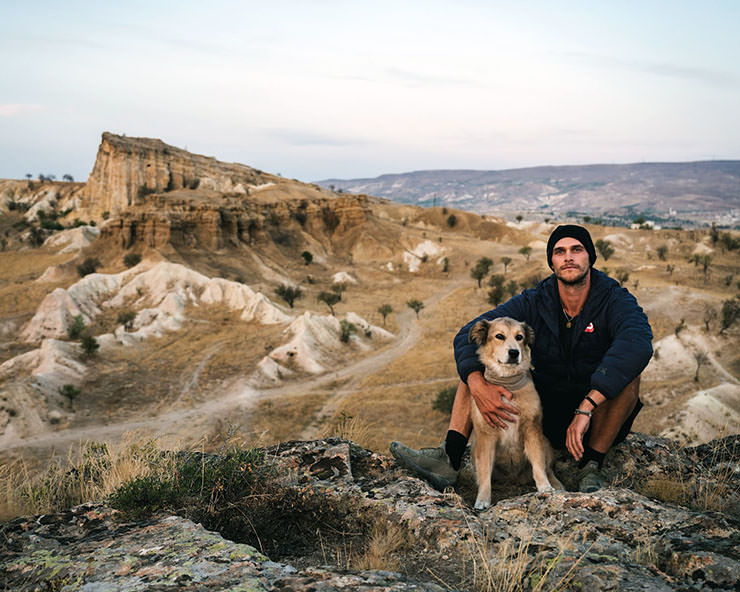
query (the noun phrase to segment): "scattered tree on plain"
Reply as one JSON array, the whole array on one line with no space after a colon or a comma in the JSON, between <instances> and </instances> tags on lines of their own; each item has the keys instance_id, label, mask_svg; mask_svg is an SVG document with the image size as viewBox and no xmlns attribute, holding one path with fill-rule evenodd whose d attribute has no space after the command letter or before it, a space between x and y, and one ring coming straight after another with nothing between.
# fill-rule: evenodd
<instances>
[{"instance_id":1,"label":"scattered tree on plain","mask_svg":"<svg viewBox=\"0 0 740 592\"><path fill-rule=\"evenodd\" d=\"M666 259L666 255L668 251L668 249L667 245L661 245L657 247L656 251L658 256L661 261L665 261Z\"/></svg>"},{"instance_id":2,"label":"scattered tree on plain","mask_svg":"<svg viewBox=\"0 0 740 592\"><path fill-rule=\"evenodd\" d=\"M386 319L387 315L393 312L392 306L391 305L386 303L382 305L378 308L378 312L382 315L383 319L383 326L385 327L386 323Z\"/></svg>"},{"instance_id":3,"label":"scattered tree on plain","mask_svg":"<svg viewBox=\"0 0 740 592\"><path fill-rule=\"evenodd\" d=\"M90 335L85 335L82 339L80 343L82 349L86 356L89 357L96 353L100 346L98 342L95 337Z\"/></svg>"},{"instance_id":4,"label":"scattered tree on plain","mask_svg":"<svg viewBox=\"0 0 740 592\"><path fill-rule=\"evenodd\" d=\"M133 267L137 265L141 262L142 258L141 254L135 253L129 253L124 256L123 261L125 266L129 268Z\"/></svg>"},{"instance_id":5,"label":"scattered tree on plain","mask_svg":"<svg viewBox=\"0 0 740 592\"><path fill-rule=\"evenodd\" d=\"M736 299L730 299L723 302L720 315L720 329L719 333L722 334L736 322L740 316L740 300Z\"/></svg>"},{"instance_id":6,"label":"scattered tree on plain","mask_svg":"<svg viewBox=\"0 0 740 592\"><path fill-rule=\"evenodd\" d=\"M697 365L695 374L694 378L694 382L699 382L699 370L702 365L708 360L708 353L701 351L697 351L694 355Z\"/></svg>"},{"instance_id":7,"label":"scattered tree on plain","mask_svg":"<svg viewBox=\"0 0 740 592\"><path fill-rule=\"evenodd\" d=\"M524 246L519 249L519 253L525 256L527 261L529 261L532 250L532 247L528 246Z\"/></svg>"},{"instance_id":8,"label":"scattered tree on plain","mask_svg":"<svg viewBox=\"0 0 740 592\"><path fill-rule=\"evenodd\" d=\"M416 314L417 320L419 317L419 313L424 307L424 306L423 302L417 299L415 299L407 301L407 306L409 306Z\"/></svg>"},{"instance_id":9,"label":"scattered tree on plain","mask_svg":"<svg viewBox=\"0 0 740 592\"><path fill-rule=\"evenodd\" d=\"M82 264L77 265L77 272L80 277L85 277L85 276L96 272L97 269L101 266L101 262L97 258L89 257L84 260Z\"/></svg>"},{"instance_id":10,"label":"scattered tree on plain","mask_svg":"<svg viewBox=\"0 0 740 592\"><path fill-rule=\"evenodd\" d=\"M306 266L310 264L313 260L313 256L310 252L306 250L301 253L301 257L302 257Z\"/></svg>"},{"instance_id":11,"label":"scattered tree on plain","mask_svg":"<svg viewBox=\"0 0 740 592\"><path fill-rule=\"evenodd\" d=\"M329 306L332 316L335 316L335 314L333 306L338 303L341 299L341 294L339 293L328 291L321 291L317 297L317 301L323 302Z\"/></svg>"},{"instance_id":12,"label":"scattered tree on plain","mask_svg":"<svg viewBox=\"0 0 740 592\"><path fill-rule=\"evenodd\" d=\"M506 275L508 265L513 261L510 257L502 257L501 260L504 266L504 275Z\"/></svg>"},{"instance_id":13,"label":"scattered tree on plain","mask_svg":"<svg viewBox=\"0 0 740 592\"><path fill-rule=\"evenodd\" d=\"M611 244L608 240L598 239L595 244L596 248L599 252L605 261L606 261L613 255L615 251Z\"/></svg>"},{"instance_id":14,"label":"scattered tree on plain","mask_svg":"<svg viewBox=\"0 0 740 592\"><path fill-rule=\"evenodd\" d=\"M340 340L344 343L348 343L351 335L356 332L356 326L352 323L346 320L340 320Z\"/></svg>"},{"instance_id":15,"label":"scattered tree on plain","mask_svg":"<svg viewBox=\"0 0 740 592\"><path fill-rule=\"evenodd\" d=\"M473 268L472 268L470 273L472 278L476 280L478 288L480 288L482 279L487 275L493 263L491 259L487 257L483 257L478 260Z\"/></svg>"},{"instance_id":16,"label":"scattered tree on plain","mask_svg":"<svg viewBox=\"0 0 740 592\"><path fill-rule=\"evenodd\" d=\"M275 290L275 294L289 304L290 308L294 308L294 301L299 298L302 297L303 293L300 287L296 286L296 287L285 284L280 284Z\"/></svg>"}]
</instances>

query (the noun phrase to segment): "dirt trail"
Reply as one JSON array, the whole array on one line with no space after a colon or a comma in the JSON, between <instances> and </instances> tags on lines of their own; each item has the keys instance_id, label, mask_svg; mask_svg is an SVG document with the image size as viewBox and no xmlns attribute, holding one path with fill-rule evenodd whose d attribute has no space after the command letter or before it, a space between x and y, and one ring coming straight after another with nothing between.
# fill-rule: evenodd
<instances>
[{"instance_id":1,"label":"dirt trail","mask_svg":"<svg viewBox=\"0 0 740 592\"><path fill-rule=\"evenodd\" d=\"M139 431L150 432L152 436L176 436L183 433L203 433L218 420L237 412L242 417L259 401L266 398L273 399L302 392L307 393L333 382L349 381L339 389L323 407L314 422L303 431L300 438L311 438L317 433L322 421L332 415L344 399L358 389L361 382L369 375L376 373L415 346L420 339L421 329L414 313L409 309L397 313L399 329L396 339L387 346L343 367L339 370L298 381L291 381L277 387L258 389L248 386L246 377L235 378L223 392L223 396L194 406L176 409L144 419L140 418L106 425L85 426L42 434L19 440L10 446L7 450L51 448L65 448L76 442L90 440L106 440L119 438L124 432ZM443 300L463 285L467 278L461 275L451 280L447 288L426 298L422 314L430 312ZM184 383L181 399L197 384L202 369L209 358L216 353L217 346L204 352L204 358Z\"/></svg>"}]
</instances>

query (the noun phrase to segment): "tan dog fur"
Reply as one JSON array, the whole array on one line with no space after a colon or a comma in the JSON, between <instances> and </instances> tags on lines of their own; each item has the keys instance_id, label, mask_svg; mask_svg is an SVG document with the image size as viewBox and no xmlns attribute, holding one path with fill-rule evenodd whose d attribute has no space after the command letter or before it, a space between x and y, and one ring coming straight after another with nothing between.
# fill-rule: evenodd
<instances>
[{"instance_id":1,"label":"tan dog fur","mask_svg":"<svg viewBox=\"0 0 740 592\"><path fill-rule=\"evenodd\" d=\"M483 417L474 400L471 406L471 416L476 437L473 446L473 452L478 490L475 509L484 509L490 507L492 474L494 465L521 468L528 460L532 469L532 473L538 492L564 488L552 471L553 451L542 431L542 407L530 373L530 346L534 340L534 332L528 325L507 317L490 321L481 320L470 329L470 341L479 344L478 355L485 368L484 376L487 381L507 388L513 395L512 403L520 412L508 429L494 428Z\"/></svg>"}]
</instances>

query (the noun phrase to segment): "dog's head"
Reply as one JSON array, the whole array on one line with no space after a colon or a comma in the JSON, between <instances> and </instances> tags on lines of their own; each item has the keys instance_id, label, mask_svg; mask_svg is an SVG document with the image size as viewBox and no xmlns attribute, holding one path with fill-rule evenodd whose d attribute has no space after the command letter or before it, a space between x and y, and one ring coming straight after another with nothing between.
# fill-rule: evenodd
<instances>
[{"instance_id":1,"label":"dog's head","mask_svg":"<svg viewBox=\"0 0 740 592\"><path fill-rule=\"evenodd\" d=\"M508 317L502 317L491 321L481 320L472 327L469 333L469 341L479 345L478 352L481 361L495 376L510 377L525 372L529 369L530 361L530 348L534 341L534 330L525 323L520 322Z\"/></svg>"}]
</instances>

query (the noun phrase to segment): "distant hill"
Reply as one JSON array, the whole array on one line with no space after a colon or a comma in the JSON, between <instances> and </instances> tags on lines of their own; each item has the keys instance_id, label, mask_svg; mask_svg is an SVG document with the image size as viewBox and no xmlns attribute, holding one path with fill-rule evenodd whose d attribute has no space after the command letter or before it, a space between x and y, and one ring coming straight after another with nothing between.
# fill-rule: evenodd
<instances>
[{"instance_id":1,"label":"distant hill","mask_svg":"<svg viewBox=\"0 0 740 592\"><path fill-rule=\"evenodd\" d=\"M483 214L514 215L524 213L556 218L591 216L616 224L630 222L640 216L667 224L703 224L713 221L725 226L737 226L740 222L740 160L678 163L642 163L618 165L551 166L492 171L460 170L435 170L383 175L372 179L330 179L317 182L323 186L353 193L364 193L404 203L428 206L448 206Z\"/></svg>"}]
</instances>

